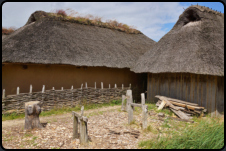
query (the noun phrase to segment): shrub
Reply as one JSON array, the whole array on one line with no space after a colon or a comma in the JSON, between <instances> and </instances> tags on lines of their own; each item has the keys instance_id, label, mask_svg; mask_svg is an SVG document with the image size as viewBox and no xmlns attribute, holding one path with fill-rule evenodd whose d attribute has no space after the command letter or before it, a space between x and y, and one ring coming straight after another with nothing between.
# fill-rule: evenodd
<instances>
[{"instance_id":1,"label":"shrub","mask_svg":"<svg viewBox=\"0 0 226 151\"><path fill-rule=\"evenodd\" d=\"M10 34L16 30L16 28L15 27L11 27L7 28L6 27L2 27L2 34L6 34L6 35Z\"/></svg>"},{"instance_id":2,"label":"shrub","mask_svg":"<svg viewBox=\"0 0 226 151\"><path fill-rule=\"evenodd\" d=\"M64 17L68 16L67 15L65 11L61 9L57 10L56 9L56 14L59 15L63 16Z\"/></svg>"}]
</instances>

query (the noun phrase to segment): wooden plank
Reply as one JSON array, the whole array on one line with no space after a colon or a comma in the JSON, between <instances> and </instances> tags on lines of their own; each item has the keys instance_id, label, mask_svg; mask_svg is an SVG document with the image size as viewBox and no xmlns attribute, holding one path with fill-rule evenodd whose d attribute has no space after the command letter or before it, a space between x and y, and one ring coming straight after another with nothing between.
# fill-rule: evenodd
<instances>
[{"instance_id":1,"label":"wooden plank","mask_svg":"<svg viewBox=\"0 0 226 151\"><path fill-rule=\"evenodd\" d=\"M191 86L190 97L190 102L193 103L194 103L194 75L190 73L191 80L190 84L191 82Z\"/></svg>"},{"instance_id":2,"label":"wooden plank","mask_svg":"<svg viewBox=\"0 0 226 151\"><path fill-rule=\"evenodd\" d=\"M187 104L194 106L198 106L198 104L188 102L176 99L171 98L164 96L163 97L165 97L170 101L176 102L180 103ZM158 97L156 98L162 97L162 96L157 95L154 97Z\"/></svg>"},{"instance_id":3,"label":"wooden plank","mask_svg":"<svg viewBox=\"0 0 226 151\"><path fill-rule=\"evenodd\" d=\"M162 100L162 101L160 105L157 110L162 110L163 106L164 107L166 103L166 101Z\"/></svg>"},{"instance_id":4,"label":"wooden plank","mask_svg":"<svg viewBox=\"0 0 226 151\"><path fill-rule=\"evenodd\" d=\"M171 108L171 109L176 115L182 119L189 120L191 118L186 115L186 114L179 110L180 111L177 111Z\"/></svg>"},{"instance_id":5,"label":"wooden plank","mask_svg":"<svg viewBox=\"0 0 226 151\"><path fill-rule=\"evenodd\" d=\"M147 120L148 110L148 106L147 105L143 105L143 102L142 104L142 128L143 130L147 128Z\"/></svg>"},{"instance_id":6,"label":"wooden plank","mask_svg":"<svg viewBox=\"0 0 226 151\"><path fill-rule=\"evenodd\" d=\"M150 81L151 77L150 79L151 73L148 73L148 79L147 92L147 98L148 102L151 102L151 96L150 85Z\"/></svg>"},{"instance_id":7,"label":"wooden plank","mask_svg":"<svg viewBox=\"0 0 226 151\"><path fill-rule=\"evenodd\" d=\"M209 113L213 112L211 110L211 84L212 76L208 75L207 76L207 109L208 113Z\"/></svg>"},{"instance_id":8,"label":"wooden plank","mask_svg":"<svg viewBox=\"0 0 226 151\"><path fill-rule=\"evenodd\" d=\"M183 107L187 107L187 108L192 110L199 109L204 109L204 107L193 106L180 103L176 102L168 101L171 103L175 105L177 105Z\"/></svg>"},{"instance_id":9,"label":"wooden plank","mask_svg":"<svg viewBox=\"0 0 226 151\"><path fill-rule=\"evenodd\" d=\"M140 107L142 107L142 104L132 103L131 102L131 106Z\"/></svg>"},{"instance_id":10,"label":"wooden plank","mask_svg":"<svg viewBox=\"0 0 226 151\"><path fill-rule=\"evenodd\" d=\"M222 112L224 112L224 77L217 77L217 87L216 106L217 113L216 113L218 117L221 116Z\"/></svg>"},{"instance_id":11,"label":"wooden plank","mask_svg":"<svg viewBox=\"0 0 226 151\"><path fill-rule=\"evenodd\" d=\"M155 74L155 81L156 85L155 83L156 94L158 95L160 93L159 90L159 75L157 74ZM157 99L156 100L157 102Z\"/></svg>"},{"instance_id":12,"label":"wooden plank","mask_svg":"<svg viewBox=\"0 0 226 151\"><path fill-rule=\"evenodd\" d=\"M197 103L198 105L198 87L196 86L198 86L197 82L198 84L198 75L194 74L194 103Z\"/></svg>"},{"instance_id":13,"label":"wooden plank","mask_svg":"<svg viewBox=\"0 0 226 151\"><path fill-rule=\"evenodd\" d=\"M216 77L217 78L218 77L214 76L213 75L213 79L211 81L211 101L210 99L211 103L211 117L215 117L216 115L215 105L216 97L216 91L217 87L216 89L217 81Z\"/></svg>"}]
</instances>

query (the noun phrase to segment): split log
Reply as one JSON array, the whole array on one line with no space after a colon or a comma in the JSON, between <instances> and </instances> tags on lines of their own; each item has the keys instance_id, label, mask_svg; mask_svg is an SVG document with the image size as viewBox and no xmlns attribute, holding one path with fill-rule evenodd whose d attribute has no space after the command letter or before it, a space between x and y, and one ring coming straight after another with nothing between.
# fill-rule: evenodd
<instances>
[{"instance_id":1,"label":"split log","mask_svg":"<svg viewBox=\"0 0 226 151\"><path fill-rule=\"evenodd\" d=\"M39 114L41 113L40 101L33 101L25 103L25 130L37 128L43 128L43 127L40 122L39 118Z\"/></svg>"},{"instance_id":2,"label":"split log","mask_svg":"<svg viewBox=\"0 0 226 151\"><path fill-rule=\"evenodd\" d=\"M163 100L162 101L160 105L157 110L162 110L162 109L165 105L167 102Z\"/></svg>"},{"instance_id":3,"label":"split log","mask_svg":"<svg viewBox=\"0 0 226 151\"><path fill-rule=\"evenodd\" d=\"M163 96L156 95L155 97L160 98L158 97L163 97L167 98L168 101L176 102L184 104L186 104L194 106L198 106L198 104L184 101L180 100L167 97Z\"/></svg>"},{"instance_id":4,"label":"split log","mask_svg":"<svg viewBox=\"0 0 226 151\"><path fill-rule=\"evenodd\" d=\"M202 110L205 108L203 107L197 107L193 106L180 103L169 101L171 103L175 105L179 106L190 109L191 110Z\"/></svg>"},{"instance_id":5,"label":"split log","mask_svg":"<svg viewBox=\"0 0 226 151\"><path fill-rule=\"evenodd\" d=\"M171 108L171 109L176 115L182 119L189 120L191 118L193 118L186 115L186 114L179 110L180 111L177 111Z\"/></svg>"}]
</instances>

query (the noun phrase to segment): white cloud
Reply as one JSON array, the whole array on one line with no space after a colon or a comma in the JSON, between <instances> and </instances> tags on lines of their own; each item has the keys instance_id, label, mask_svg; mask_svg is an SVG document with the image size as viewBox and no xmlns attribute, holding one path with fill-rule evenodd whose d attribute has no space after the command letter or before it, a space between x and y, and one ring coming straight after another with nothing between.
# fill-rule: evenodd
<instances>
[{"instance_id":1,"label":"white cloud","mask_svg":"<svg viewBox=\"0 0 226 151\"><path fill-rule=\"evenodd\" d=\"M134 2L129 3L117 2L112 3L108 2L103 3L103 2L99 3L89 2L68 2L62 3L50 2L52 3L46 2L7 2L3 4L2 9L3 14L2 21L2 25L7 27L14 26L18 28L24 25L27 21L31 13L37 10L41 10L49 12L54 9L63 9L70 8L82 14L90 14L99 16L104 18L102 20L111 19L115 19L120 22L137 27L137 29L144 33L145 35L154 40L157 41L167 33L163 28L164 24L170 23L174 23L178 20L179 16L183 11L183 7L186 7L181 5L177 2L148 2L144 3Z\"/></svg>"}]
</instances>

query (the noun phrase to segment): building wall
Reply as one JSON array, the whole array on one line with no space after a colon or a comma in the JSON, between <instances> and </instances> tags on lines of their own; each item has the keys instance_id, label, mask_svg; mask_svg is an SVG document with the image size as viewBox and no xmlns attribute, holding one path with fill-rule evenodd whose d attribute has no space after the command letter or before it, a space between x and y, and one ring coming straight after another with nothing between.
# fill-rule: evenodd
<instances>
[{"instance_id":1,"label":"building wall","mask_svg":"<svg viewBox=\"0 0 226 151\"><path fill-rule=\"evenodd\" d=\"M148 76L148 84L147 89L148 93L147 96L147 100L150 102L157 102L157 98L155 98L155 95L160 95L177 99L190 102L199 104L201 106L205 107L209 113L213 116L217 116L223 113L224 111L224 77L206 75L202 75L187 73L163 73L157 74L149 73Z\"/></svg>"},{"instance_id":2,"label":"building wall","mask_svg":"<svg viewBox=\"0 0 226 151\"><path fill-rule=\"evenodd\" d=\"M96 67L78 67L70 65L52 65L30 64L3 64L2 67L2 89L6 89L5 90L6 95L12 94L16 94L17 87L20 87L20 93L25 93L29 92L30 86L32 83L33 92L37 92L42 90L43 85L45 85L45 90L52 89L53 86L56 90L62 87L65 89L70 89L73 84L73 88L80 88L82 83L85 87L85 82L87 82L88 87L94 87L95 81L97 88L101 88L101 82L103 82L104 88L108 88L109 86L114 87L115 84L117 84L117 87L122 87L122 84L124 84L124 87L129 87L130 82L132 87L136 86L142 86L143 83L147 83L147 74L144 73L140 74L135 73L131 71L127 68L119 69L121 68Z\"/></svg>"}]
</instances>

